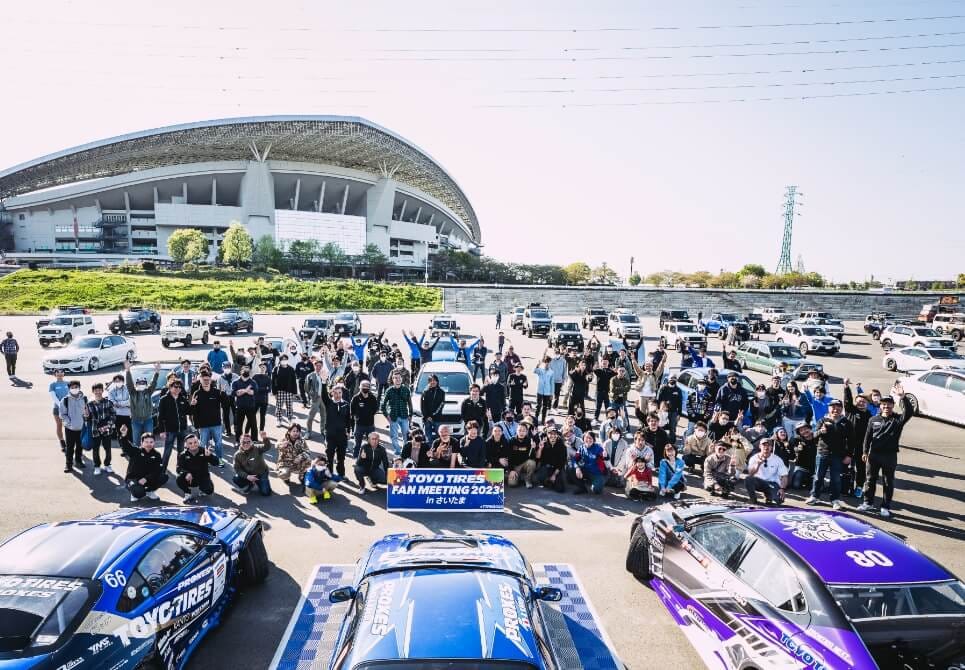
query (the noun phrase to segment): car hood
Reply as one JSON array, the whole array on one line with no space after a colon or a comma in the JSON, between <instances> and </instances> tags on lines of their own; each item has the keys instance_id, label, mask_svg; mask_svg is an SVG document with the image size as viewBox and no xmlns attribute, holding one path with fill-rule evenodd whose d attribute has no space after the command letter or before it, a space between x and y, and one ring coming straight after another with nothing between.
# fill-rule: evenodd
<instances>
[{"instance_id":1,"label":"car hood","mask_svg":"<svg viewBox=\"0 0 965 670\"><path fill-rule=\"evenodd\" d=\"M72 346L68 346L58 350L54 353L49 354L43 358L44 360L55 359L62 359L66 357L87 356L91 355L96 352L101 351L101 349L83 349Z\"/></svg>"}]
</instances>

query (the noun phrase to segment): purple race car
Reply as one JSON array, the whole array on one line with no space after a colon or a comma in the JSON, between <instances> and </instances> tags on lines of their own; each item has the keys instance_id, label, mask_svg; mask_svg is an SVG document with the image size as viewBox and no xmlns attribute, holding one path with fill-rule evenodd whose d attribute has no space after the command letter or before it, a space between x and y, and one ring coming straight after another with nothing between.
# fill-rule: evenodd
<instances>
[{"instance_id":1,"label":"purple race car","mask_svg":"<svg viewBox=\"0 0 965 670\"><path fill-rule=\"evenodd\" d=\"M771 668L860 669L903 670L965 668L965 585L952 574L898 538L863 521L839 512L695 502L661 504L634 520L626 569L650 584L709 667L745 670Z\"/></svg>"}]
</instances>

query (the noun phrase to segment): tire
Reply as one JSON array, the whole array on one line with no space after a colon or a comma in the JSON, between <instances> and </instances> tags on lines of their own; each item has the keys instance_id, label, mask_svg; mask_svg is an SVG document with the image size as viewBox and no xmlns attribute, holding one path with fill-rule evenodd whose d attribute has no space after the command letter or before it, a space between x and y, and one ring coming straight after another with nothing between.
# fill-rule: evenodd
<instances>
[{"instance_id":1,"label":"tire","mask_svg":"<svg viewBox=\"0 0 965 670\"><path fill-rule=\"evenodd\" d=\"M779 337L776 340L776 342L780 343L784 343L784 342L783 338Z\"/></svg>"},{"instance_id":2,"label":"tire","mask_svg":"<svg viewBox=\"0 0 965 670\"><path fill-rule=\"evenodd\" d=\"M186 347L190 347L192 343L192 338L191 334L189 334L185 337L184 342L184 346Z\"/></svg>"},{"instance_id":3,"label":"tire","mask_svg":"<svg viewBox=\"0 0 965 670\"><path fill-rule=\"evenodd\" d=\"M666 347L667 342L665 338L666 337L661 336L659 342L662 346Z\"/></svg>"},{"instance_id":4,"label":"tire","mask_svg":"<svg viewBox=\"0 0 965 670\"><path fill-rule=\"evenodd\" d=\"M203 332L201 340L204 345L208 344L209 340L209 335L207 331Z\"/></svg>"},{"instance_id":5,"label":"tire","mask_svg":"<svg viewBox=\"0 0 965 670\"><path fill-rule=\"evenodd\" d=\"M800 352L802 356L806 356L808 352L809 348L806 342L801 342L798 347Z\"/></svg>"},{"instance_id":6,"label":"tire","mask_svg":"<svg viewBox=\"0 0 965 670\"><path fill-rule=\"evenodd\" d=\"M90 329L88 332L89 336L91 334L94 334L96 331L94 329Z\"/></svg>"},{"instance_id":7,"label":"tire","mask_svg":"<svg viewBox=\"0 0 965 670\"><path fill-rule=\"evenodd\" d=\"M42 348L46 348L49 346L49 342L42 340L40 340L40 344Z\"/></svg>"},{"instance_id":8,"label":"tire","mask_svg":"<svg viewBox=\"0 0 965 670\"><path fill-rule=\"evenodd\" d=\"M962 341L961 340L963 336L963 335L962 331L958 330L952 330L950 335L952 339L956 342Z\"/></svg>"},{"instance_id":9,"label":"tire","mask_svg":"<svg viewBox=\"0 0 965 670\"><path fill-rule=\"evenodd\" d=\"M163 348L168 348L170 344L168 340L163 338L162 337L161 343Z\"/></svg>"},{"instance_id":10,"label":"tire","mask_svg":"<svg viewBox=\"0 0 965 670\"><path fill-rule=\"evenodd\" d=\"M88 363L88 370L93 373L99 369L99 361L96 357L92 357Z\"/></svg>"},{"instance_id":11,"label":"tire","mask_svg":"<svg viewBox=\"0 0 965 670\"><path fill-rule=\"evenodd\" d=\"M239 556L240 580L242 586L248 586L264 582L268 575L269 569L269 561L261 532L257 532L249 541Z\"/></svg>"},{"instance_id":12,"label":"tire","mask_svg":"<svg viewBox=\"0 0 965 670\"><path fill-rule=\"evenodd\" d=\"M135 352L131 349L125 356L126 360L131 363L133 364L136 358Z\"/></svg>"},{"instance_id":13,"label":"tire","mask_svg":"<svg viewBox=\"0 0 965 670\"><path fill-rule=\"evenodd\" d=\"M919 403L916 397L912 394L906 392L905 396L908 400L911 406L912 412L913 415L918 416L920 413L920 408Z\"/></svg>"},{"instance_id":14,"label":"tire","mask_svg":"<svg viewBox=\"0 0 965 670\"><path fill-rule=\"evenodd\" d=\"M212 326L213 327L209 327L208 332L213 335L217 334L216 333L216 328Z\"/></svg>"},{"instance_id":15,"label":"tire","mask_svg":"<svg viewBox=\"0 0 965 670\"><path fill-rule=\"evenodd\" d=\"M894 360L889 358L885 360L886 368L890 371L897 371L897 364Z\"/></svg>"},{"instance_id":16,"label":"tire","mask_svg":"<svg viewBox=\"0 0 965 670\"><path fill-rule=\"evenodd\" d=\"M881 345L882 347L887 349L892 347L892 341L889 339L885 339L881 341Z\"/></svg>"},{"instance_id":17,"label":"tire","mask_svg":"<svg viewBox=\"0 0 965 670\"><path fill-rule=\"evenodd\" d=\"M880 338L880 332L876 331L872 332L872 338L875 340L879 340Z\"/></svg>"},{"instance_id":18,"label":"tire","mask_svg":"<svg viewBox=\"0 0 965 670\"><path fill-rule=\"evenodd\" d=\"M233 327L228 329L228 333L233 336L234 335L236 335L238 330L236 327Z\"/></svg>"},{"instance_id":19,"label":"tire","mask_svg":"<svg viewBox=\"0 0 965 670\"><path fill-rule=\"evenodd\" d=\"M62 341L65 346L70 344L73 338L71 333L66 333L63 338Z\"/></svg>"},{"instance_id":20,"label":"tire","mask_svg":"<svg viewBox=\"0 0 965 670\"><path fill-rule=\"evenodd\" d=\"M626 570L638 579L643 580L649 579L652 575L650 568L649 557L649 544L641 525L637 527L632 536L629 545L626 560Z\"/></svg>"},{"instance_id":21,"label":"tire","mask_svg":"<svg viewBox=\"0 0 965 670\"><path fill-rule=\"evenodd\" d=\"M919 342L915 342L913 346L920 347L924 347L923 343Z\"/></svg>"},{"instance_id":22,"label":"tire","mask_svg":"<svg viewBox=\"0 0 965 670\"><path fill-rule=\"evenodd\" d=\"M249 325L247 329L249 334L252 334L254 329L253 324L253 320Z\"/></svg>"}]
</instances>

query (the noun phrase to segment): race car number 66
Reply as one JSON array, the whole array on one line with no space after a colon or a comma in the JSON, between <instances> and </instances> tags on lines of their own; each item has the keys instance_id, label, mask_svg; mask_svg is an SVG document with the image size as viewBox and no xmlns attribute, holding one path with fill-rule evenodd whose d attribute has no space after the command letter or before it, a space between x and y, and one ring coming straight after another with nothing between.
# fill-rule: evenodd
<instances>
[{"instance_id":1,"label":"race car number 66","mask_svg":"<svg viewBox=\"0 0 965 670\"><path fill-rule=\"evenodd\" d=\"M884 567L890 567L894 565L893 561L883 554L874 550L870 550L860 551L855 550L851 551L847 551L846 555L852 559L857 566L866 567L873 567L877 566Z\"/></svg>"},{"instance_id":2,"label":"race car number 66","mask_svg":"<svg viewBox=\"0 0 965 670\"><path fill-rule=\"evenodd\" d=\"M126 576L122 571L118 570L113 573L106 573L103 578L109 587L114 588L123 587L126 583Z\"/></svg>"}]
</instances>

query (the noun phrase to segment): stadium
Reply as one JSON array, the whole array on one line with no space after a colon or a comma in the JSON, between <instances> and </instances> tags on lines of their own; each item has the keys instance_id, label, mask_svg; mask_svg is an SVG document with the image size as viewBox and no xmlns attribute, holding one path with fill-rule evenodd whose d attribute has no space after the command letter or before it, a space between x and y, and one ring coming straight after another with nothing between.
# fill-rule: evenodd
<instances>
[{"instance_id":1,"label":"stadium","mask_svg":"<svg viewBox=\"0 0 965 670\"><path fill-rule=\"evenodd\" d=\"M396 266L418 267L441 248L479 253L481 238L477 217L466 195L447 171L423 150L393 132L359 117L321 116L265 116L205 121L142 131L86 144L36 159L0 172L0 248L7 258L39 263L102 264L128 259L167 259L167 239L179 228L198 228L207 236L211 259L231 222L242 222L255 241L268 234L281 249L296 240L336 243L347 255L361 254L367 244L375 244Z\"/></svg>"}]
</instances>

